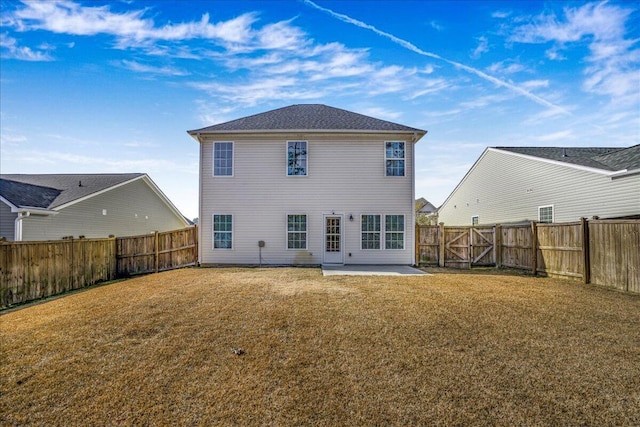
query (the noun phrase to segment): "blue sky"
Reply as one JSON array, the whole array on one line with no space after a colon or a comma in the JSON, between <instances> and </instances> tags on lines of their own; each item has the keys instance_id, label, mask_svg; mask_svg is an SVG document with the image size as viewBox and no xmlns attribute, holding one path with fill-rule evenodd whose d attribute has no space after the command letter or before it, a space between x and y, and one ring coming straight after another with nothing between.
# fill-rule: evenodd
<instances>
[{"instance_id":1,"label":"blue sky","mask_svg":"<svg viewBox=\"0 0 640 427\"><path fill-rule=\"evenodd\" d=\"M640 3L633 1L586 2L498 1L135 1L67 1L23 2L1 0L0 49L0 168L3 173L91 173L146 172L189 219L198 216L198 145L185 131L297 103L323 103L430 131L417 145L416 194L439 206L487 146L630 146L640 143Z\"/></svg>"}]
</instances>

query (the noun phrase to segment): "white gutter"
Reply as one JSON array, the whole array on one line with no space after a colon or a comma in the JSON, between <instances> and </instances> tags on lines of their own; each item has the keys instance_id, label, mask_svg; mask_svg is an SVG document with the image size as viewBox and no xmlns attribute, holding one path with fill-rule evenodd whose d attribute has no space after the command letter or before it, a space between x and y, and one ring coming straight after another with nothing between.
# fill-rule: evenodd
<instances>
[{"instance_id":1,"label":"white gutter","mask_svg":"<svg viewBox=\"0 0 640 427\"><path fill-rule=\"evenodd\" d=\"M616 172L611 175L611 179L614 179L622 177L635 175L640 174L640 168L638 169L626 170L621 170Z\"/></svg>"},{"instance_id":2,"label":"white gutter","mask_svg":"<svg viewBox=\"0 0 640 427\"><path fill-rule=\"evenodd\" d=\"M14 241L22 241L23 229L23 220L32 215L38 215L47 216L56 215L59 213L39 208L19 208L17 209L12 209L12 212L16 212L18 214L15 220L14 233Z\"/></svg>"}]
</instances>

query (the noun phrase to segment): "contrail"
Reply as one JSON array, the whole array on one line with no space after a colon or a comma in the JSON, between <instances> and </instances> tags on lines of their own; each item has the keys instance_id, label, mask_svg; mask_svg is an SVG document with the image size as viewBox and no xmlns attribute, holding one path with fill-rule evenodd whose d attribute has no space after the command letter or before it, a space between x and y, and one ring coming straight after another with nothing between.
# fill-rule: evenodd
<instances>
[{"instance_id":1,"label":"contrail","mask_svg":"<svg viewBox=\"0 0 640 427\"><path fill-rule=\"evenodd\" d=\"M450 60L434 53L424 51L408 41L399 38L391 34L378 29L371 25L348 16L320 6L310 0L300 0L305 4L330 15L342 21L371 31L390 40L395 43L418 54L436 59L447 63L497 85L511 90L539 104L556 110L568 115L572 115L569 111L546 100L522 88L508 82L489 75L477 69L455 61Z\"/></svg>"}]
</instances>

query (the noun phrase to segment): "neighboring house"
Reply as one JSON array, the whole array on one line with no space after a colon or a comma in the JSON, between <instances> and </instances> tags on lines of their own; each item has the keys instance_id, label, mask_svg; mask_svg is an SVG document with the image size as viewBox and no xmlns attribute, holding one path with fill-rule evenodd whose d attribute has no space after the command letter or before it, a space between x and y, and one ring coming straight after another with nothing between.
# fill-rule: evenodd
<instances>
[{"instance_id":1,"label":"neighboring house","mask_svg":"<svg viewBox=\"0 0 640 427\"><path fill-rule=\"evenodd\" d=\"M254 264L289 265L350 264L414 264L414 145L426 131L319 104L291 106L188 132L200 145L200 263L205 264Z\"/></svg>"},{"instance_id":2,"label":"neighboring house","mask_svg":"<svg viewBox=\"0 0 640 427\"><path fill-rule=\"evenodd\" d=\"M438 210L439 220L447 225L463 225L525 222L533 220L541 222L562 222L575 221L581 218L631 218L640 216L640 144L627 148L497 147L487 148Z\"/></svg>"},{"instance_id":3,"label":"neighboring house","mask_svg":"<svg viewBox=\"0 0 640 427\"><path fill-rule=\"evenodd\" d=\"M416 207L420 206L419 207L416 211L417 214L421 214L428 215L435 213L437 209L434 205L427 200L423 198L419 198L421 199L416 200Z\"/></svg>"},{"instance_id":4,"label":"neighboring house","mask_svg":"<svg viewBox=\"0 0 640 427\"><path fill-rule=\"evenodd\" d=\"M422 225L437 225L437 221L438 217L437 212L437 208L431 203L423 198L419 198L421 199L416 200L416 220L417 224Z\"/></svg>"},{"instance_id":5,"label":"neighboring house","mask_svg":"<svg viewBox=\"0 0 640 427\"><path fill-rule=\"evenodd\" d=\"M145 173L129 174L45 174L41 175L19 174L0 174L0 236L12 241L55 240L70 236L90 238L137 235L158 231L165 231L187 227L189 222Z\"/></svg>"}]
</instances>

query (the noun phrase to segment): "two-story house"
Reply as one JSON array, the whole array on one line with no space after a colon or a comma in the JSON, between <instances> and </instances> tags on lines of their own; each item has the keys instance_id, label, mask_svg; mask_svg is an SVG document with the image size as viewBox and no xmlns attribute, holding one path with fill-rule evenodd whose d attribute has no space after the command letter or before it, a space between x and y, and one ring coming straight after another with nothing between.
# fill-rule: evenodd
<instances>
[{"instance_id":1,"label":"two-story house","mask_svg":"<svg viewBox=\"0 0 640 427\"><path fill-rule=\"evenodd\" d=\"M607 219L620 218L637 218L640 214L640 144L626 148L604 147L488 147L482 154L438 210L438 220L446 225L467 225L505 223L516 223L534 221L545 223L576 221L582 217Z\"/></svg>"},{"instance_id":2,"label":"two-story house","mask_svg":"<svg viewBox=\"0 0 640 427\"><path fill-rule=\"evenodd\" d=\"M200 143L200 215L199 258L202 265L234 264L271 265L377 264L412 265L415 259L414 230L414 146L426 131L319 104L304 104L286 107L187 132Z\"/></svg>"}]
</instances>

